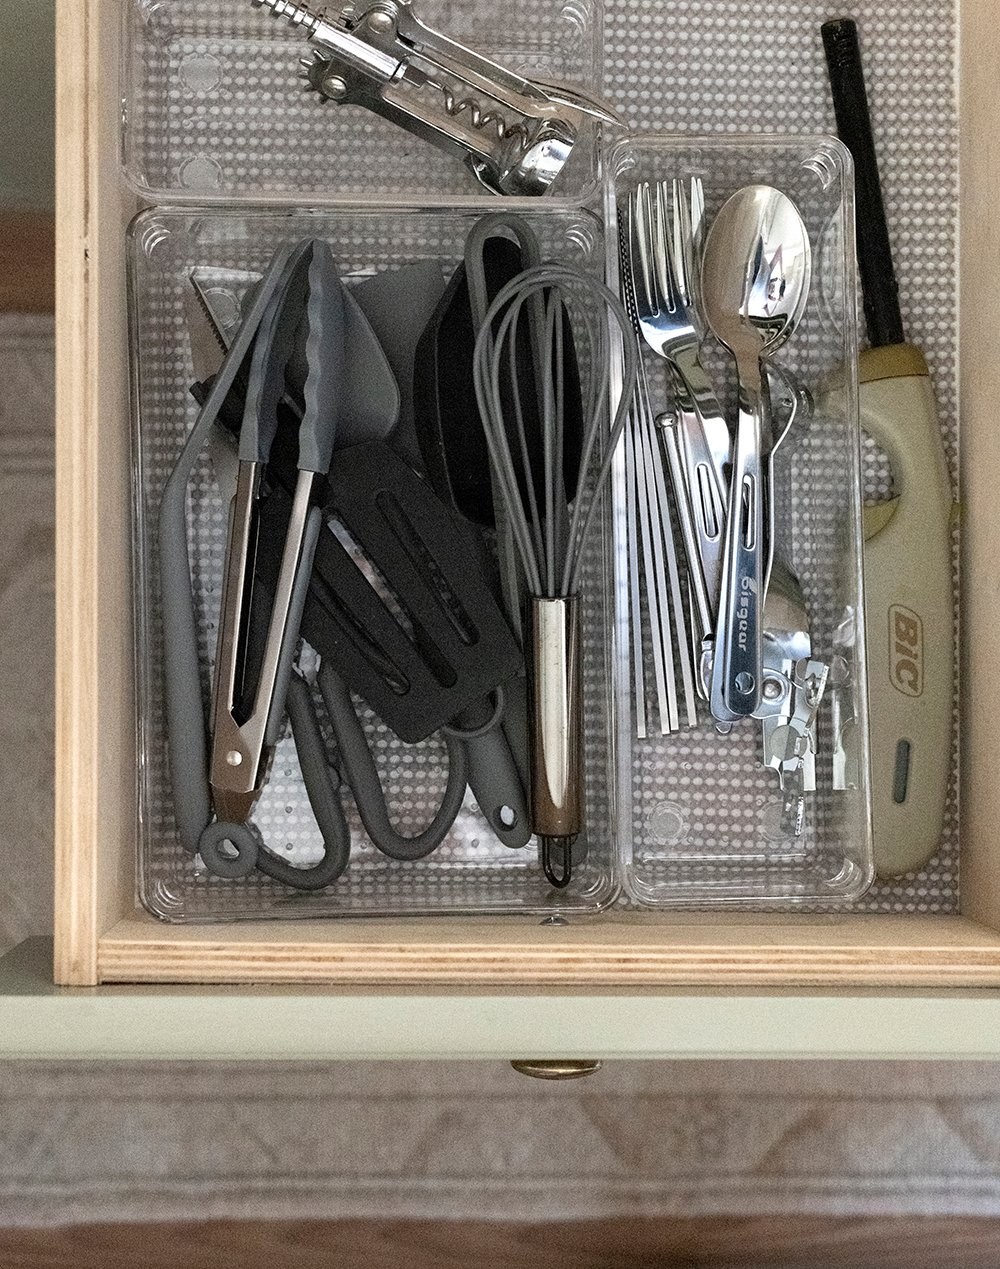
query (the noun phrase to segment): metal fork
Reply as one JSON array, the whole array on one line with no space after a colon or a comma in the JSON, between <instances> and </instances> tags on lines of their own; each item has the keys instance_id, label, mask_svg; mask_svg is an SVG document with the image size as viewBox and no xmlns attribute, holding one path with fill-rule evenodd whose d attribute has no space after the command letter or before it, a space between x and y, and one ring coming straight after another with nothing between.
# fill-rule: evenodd
<instances>
[{"instance_id":1,"label":"metal fork","mask_svg":"<svg viewBox=\"0 0 1000 1269\"><path fill-rule=\"evenodd\" d=\"M645 674L643 653L644 633L642 603L644 589L662 734L679 728L677 673L679 667L687 724L696 725L694 670L681 634L685 627L683 596L671 526L669 501L641 349L635 302L633 265L625 226L632 221L631 204L619 212L622 297L633 323L640 352L640 374L625 441L630 598L632 617L632 651L637 735L646 736ZM677 660L674 656L672 626L678 631Z\"/></svg>"},{"instance_id":2,"label":"metal fork","mask_svg":"<svg viewBox=\"0 0 1000 1269\"><path fill-rule=\"evenodd\" d=\"M684 478L682 488L676 490L694 594L700 614L708 606L703 638L713 633L717 611L726 505L724 466L729 460L730 444L728 426L698 356L703 332L697 304L697 242L703 228L703 197L700 182L692 182L689 202L680 181L641 185L635 193L631 240L632 257L638 264L635 281L637 314L642 335L649 347L667 361L676 408L676 426Z\"/></svg>"},{"instance_id":3,"label":"metal fork","mask_svg":"<svg viewBox=\"0 0 1000 1269\"><path fill-rule=\"evenodd\" d=\"M672 211L669 250L679 298L695 336L694 340L676 345L671 355L692 394L701 419L702 428L713 458L725 504L725 466L730 461L731 439L729 428L711 383L702 365L700 349L707 329L701 314L700 280L701 258L705 235L705 213L703 184L700 177L692 177L688 182L676 177L672 183ZM666 183L661 184L661 204L664 200Z\"/></svg>"}]
</instances>

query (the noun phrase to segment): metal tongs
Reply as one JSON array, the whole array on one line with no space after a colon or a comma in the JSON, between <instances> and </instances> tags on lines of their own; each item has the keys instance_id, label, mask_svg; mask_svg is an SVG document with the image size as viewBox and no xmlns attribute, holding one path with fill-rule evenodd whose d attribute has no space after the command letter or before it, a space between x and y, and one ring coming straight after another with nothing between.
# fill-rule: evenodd
<instances>
[{"instance_id":1,"label":"metal tongs","mask_svg":"<svg viewBox=\"0 0 1000 1269\"><path fill-rule=\"evenodd\" d=\"M199 854L213 875L243 877L255 868L281 883L301 889L317 889L336 881L348 864L351 838L338 797L339 779L326 762L325 747L307 683L291 669L297 623L295 602L310 569L305 566L313 527L307 522L300 543L288 535L288 557L301 557L303 566L292 569L291 602L266 613L253 603L256 513L262 463L278 430L273 414L275 393L284 394L284 350L301 319L290 301L310 287L310 333L331 301L311 294L314 287L330 292L323 244L306 243L278 250L220 367L200 397L201 408L165 486L158 517L168 749L178 836L186 851ZM213 774L221 753L227 773L210 787L199 666L199 649L187 534L186 493L198 457L212 437L231 388L240 380L257 404L249 423L240 504L234 507L233 524L242 526L228 550L221 640L227 649L218 660L230 664L223 677L216 673L213 714L226 707L231 714L228 751L220 745L224 731L213 728ZM286 703L311 805L325 841L322 861L301 869L263 848L247 818L266 775L270 745L275 741ZM334 400L314 350L308 361L313 387L309 427L300 430L302 483L310 485L331 440L330 403ZM275 634L257 638L258 616L266 614ZM264 366L264 347L269 346L276 367ZM274 668L266 675L261 668L268 660ZM224 762L226 752L240 761ZM213 822L212 801L220 815Z\"/></svg>"},{"instance_id":2,"label":"metal tongs","mask_svg":"<svg viewBox=\"0 0 1000 1269\"><path fill-rule=\"evenodd\" d=\"M317 240L299 244L271 276L273 289L256 333L248 374L245 411L240 432L238 478L230 516L213 692L210 785L219 820L245 824L262 788L270 758L283 726L285 703L322 516L312 497L314 479L329 470L337 424L337 393L342 354L324 332L342 329L342 291L329 246ZM285 372L294 352L303 310L306 314L308 371L298 449L298 477L264 644L258 652L250 639L261 479L279 426L279 406L285 394Z\"/></svg>"},{"instance_id":3,"label":"metal tongs","mask_svg":"<svg viewBox=\"0 0 1000 1269\"><path fill-rule=\"evenodd\" d=\"M465 161L480 182L493 193L509 195L543 195L565 166L585 122L621 123L610 108L576 88L526 79L425 25L415 14L411 0L377 0L373 3L350 3L329 14L293 0L252 0L257 5L303 29L315 47L302 63L307 84L325 100L361 105Z\"/></svg>"}]
</instances>

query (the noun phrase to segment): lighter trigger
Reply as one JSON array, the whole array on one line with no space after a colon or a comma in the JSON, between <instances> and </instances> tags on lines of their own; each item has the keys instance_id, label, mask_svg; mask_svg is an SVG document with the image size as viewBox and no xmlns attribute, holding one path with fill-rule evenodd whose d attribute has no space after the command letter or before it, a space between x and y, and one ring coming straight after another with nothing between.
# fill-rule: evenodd
<instances>
[{"instance_id":1,"label":"lighter trigger","mask_svg":"<svg viewBox=\"0 0 1000 1269\"><path fill-rule=\"evenodd\" d=\"M866 543L871 540L888 527L898 510L901 500L898 496L888 500L866 503L862 510L862 518L863 538Z\"/></svg>"}]
</instances>

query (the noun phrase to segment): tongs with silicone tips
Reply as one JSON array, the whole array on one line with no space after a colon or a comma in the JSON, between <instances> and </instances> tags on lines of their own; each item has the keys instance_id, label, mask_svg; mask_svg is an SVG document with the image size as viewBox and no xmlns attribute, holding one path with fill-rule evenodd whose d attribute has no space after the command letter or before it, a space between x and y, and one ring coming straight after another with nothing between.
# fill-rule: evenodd
<instances>
[{"instance_id":1,"label":"tongs with silicone tips","mask_svg":"<svg viewBox=\"0 0 1000 1269\"><path fill-rule=\"evenodd\" d=\"M305 585L321 514L307 504L313 478L328 463L336 424L330 375L337 369L336 332L332 318L340 288L325 245L307 242L278 249L219 369L204 392L200 412L166 484L158 513L168 748L177 832L183 848L200 856L211 872L221 877L243 877L256 868L282 883L309 890L331 884L347 868L351 839L339 800L339 778L329 765L308 685L291 670ZM187 488L199 456L214 436L229 393L238 380L247 382L246 435L232 508L213 700L212 755L210 764L200 683L198 638L187 535ZM284 394L284 368L297 334L307 290L308 400L300 432L301 497L299 524L286 537L281 570L287 577L264 626L255 596L256 531L262 467L277 432L276 405ZM309 799L325 842L322 861L308 868L298 868L263 849L247 819L266 776L269 755L281 725L286 702ZM317 367L321 330L330 360ZM212 801L220 816L212 822Z\"/></svg>"},{"instance_id":2,"label":"tongs with silicone tips","mask_svg":"<svg viewBox=\"0 0 1000 1269\"><path fill-rule=\"evenodd\" d=\"M343 301L339 278L328 245L316 240L296 247L280 276L257 332L250 365L240 438L237 486L231 507L214 682L210 784L218 818L239 823L246 821L262 787L270 755L283 725L285 702L322 515L312 498L314 479L329 470L337 425L337 385L341 376L343 352ZM285 394L285 370L293 355L303 310L305 314L307 371L304 409L298 435L298 476L263 648L258 653L249 637L249 620L255 597L256 545L262 474L279 426L279 406Z\"/></svg>"},{"instance_id":3,"label":"tongs with silicone tips","mask_svg":"<svg viewBox=\"0 0 1000 1269\"><path fill-rule=\"evenodd\" d=\"M317 681L327 705L338 764L374 846L393 859L418 859L441 843L461 807L466 779L497 840L516 850L531 838L522 779L505 733L511 694L495 690L518 671L519 652L455 520L393 449L376 443L391 430L399 410L399 394L387 361L381 376L377 359L386 357L355 294L344 288L344 364L334 463L317 493L327 524L320 530L308 594L302 614L301 636L325 662ZM439 731L449 755L447 790L430 825L414 837L403 837L391 827L385 796L348 694L330 689L338 665L350 685L403 740L414 744ZM269 491L259 509L256 592L275 593L298 477L294 437L304 408L302 388L307 376L304 352L289 370L282 428L271 451L266 480ZM261 276L235 270L192 272L192 327L197 326L199 347L207 334L215 354L229 347L240 324L231 313L234 289L254 288ZM211 450L220 489L235 491L238 478L237 445L244 412L245 375L228 398ZM462 595L478 631L474 646L464 648L455 612ZM385 518L392 507L405 508L404 552ZM348 514L353 526L348 561L337 537L339 514ZM203 357L195 394L203 399L214 368ZM263 602L256 607L249 638L256 637L269 606ZM388 343L398 336L399 320L394 314L380 336ZM391 281L381 286L393 307L405 298ZM417 644L404 612L421 611ZM429 575L420 566L420 559L434 559Z\"/></svg>"}]
</instances>

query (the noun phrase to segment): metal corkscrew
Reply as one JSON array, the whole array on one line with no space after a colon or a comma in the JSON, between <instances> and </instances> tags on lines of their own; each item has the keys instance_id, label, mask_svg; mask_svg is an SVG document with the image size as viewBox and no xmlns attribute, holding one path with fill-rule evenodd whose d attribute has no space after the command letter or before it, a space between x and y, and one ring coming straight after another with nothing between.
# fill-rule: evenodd
<instances>
[{"instance_id":1,"label":"metal corkscrew","mask_svg":"<svg viewBox=\"0 0 1000 1269\"><path fill-rule=\"evenodd\" d=\"M599 123L621 124L610 108L575 88L523 78L420 22L410 0L379 0L366 4L346 4L336 13L320 12L294 0L251 0L255 4L303 29L314 48L301 62L307 86L327 101L360 105L464 160L478 179L491 192L508 195L543 195L561 172L585 126Z\"/></svg>"}]
</instances>

